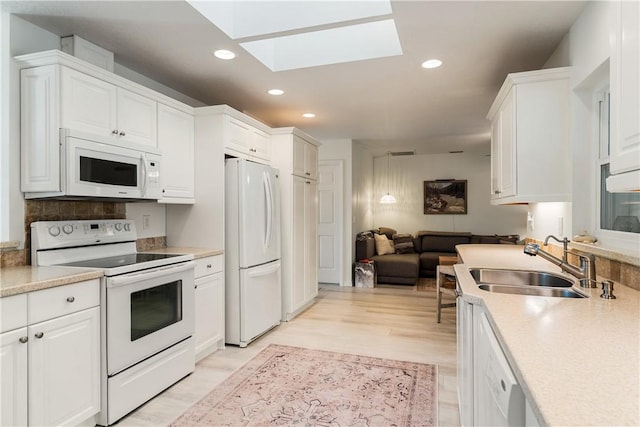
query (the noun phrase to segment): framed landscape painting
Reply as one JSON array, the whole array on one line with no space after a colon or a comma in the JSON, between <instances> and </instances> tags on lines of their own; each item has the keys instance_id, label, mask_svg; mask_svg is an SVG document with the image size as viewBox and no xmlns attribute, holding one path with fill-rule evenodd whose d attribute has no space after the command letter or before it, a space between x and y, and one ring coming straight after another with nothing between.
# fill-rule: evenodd
<instances>
[{"instance_id":1,"label":"framed landscape painting","mask_svg":"<svg viewBox=\"0 0 640 427\"><path fill-rule=\"evenodd\" d=\"M438 180L436 181L424 181L424 214L467 214L467 180Z\"/></svg>"}]
</instances>

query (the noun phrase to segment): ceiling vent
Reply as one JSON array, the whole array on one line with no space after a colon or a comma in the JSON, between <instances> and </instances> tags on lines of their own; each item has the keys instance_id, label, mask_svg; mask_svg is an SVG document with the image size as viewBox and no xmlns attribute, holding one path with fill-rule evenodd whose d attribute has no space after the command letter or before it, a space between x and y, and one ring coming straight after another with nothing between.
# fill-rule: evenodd
<instances>
[{"instance_id":1,"label":"ceiling vent","mask_svg":"<svg viewBox=\"0 0 640 427\"><path fill-rule=\"evenodd\" d=\"M415 155L415 151L400 151L394 152L392 151L388 153L392 156L410 156Z\"/></svg>"}]
</instances>

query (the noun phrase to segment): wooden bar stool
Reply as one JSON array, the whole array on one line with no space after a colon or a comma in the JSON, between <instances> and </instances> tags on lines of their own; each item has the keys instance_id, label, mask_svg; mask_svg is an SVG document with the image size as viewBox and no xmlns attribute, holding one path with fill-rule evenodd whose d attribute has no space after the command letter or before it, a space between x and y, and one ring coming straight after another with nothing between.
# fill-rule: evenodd
<instances>
[{"instance_id":1,"label":"wooden bar stool","mask_svg":"<svg viewBox=\"0 0 640 427\"><path fill-rule=\"evenodd\" d=\"M457 257L445 256L439 256L439 264L436 268L436 287L437 309L437 323L440 323L441 319L441 309L444 308L456 307L456 302L443 304L442 301L442 294L443 292L451 295L455 297L456 295L456 287L455 272L453 266L453 264L457 263Z\"/></svg>"}]
</instances>

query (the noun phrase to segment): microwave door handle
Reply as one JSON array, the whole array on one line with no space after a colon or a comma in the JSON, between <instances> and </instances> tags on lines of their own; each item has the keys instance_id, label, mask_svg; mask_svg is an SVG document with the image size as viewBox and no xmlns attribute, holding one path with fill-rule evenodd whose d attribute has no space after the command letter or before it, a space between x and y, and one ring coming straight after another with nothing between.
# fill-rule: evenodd
<instances>
[{"instance_id":1,"label":"microwave door handle","mask_svg":"<svg viewBox=\"0 0 640 427\"><path fill-rule=\"evenodd\" d=\"M147 163L146 154L143 152L141 155L142 168L143 176L141 194L142 198L146 196L147 182L148 178Z\"/></svg>"}]
</instances>

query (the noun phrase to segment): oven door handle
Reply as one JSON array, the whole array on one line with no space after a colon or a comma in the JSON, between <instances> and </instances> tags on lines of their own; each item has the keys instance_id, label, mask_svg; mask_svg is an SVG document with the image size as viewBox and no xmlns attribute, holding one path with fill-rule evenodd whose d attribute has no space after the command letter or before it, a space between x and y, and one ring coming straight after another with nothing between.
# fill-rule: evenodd
<instances>
[{"instance_id":1,"label":"oven door handle","mask_svg":"<svg viewBox=\"0 0 640 427\"><path fill-rule=\"evenodd\" d=\"M142 271L130 273L119 276L111 277L107 282L107 287L110 288L127 285L144 280L149 280L165 276L169 274L180 273L195 268L195 261L189 261L176 265L164 266Z\"/></svg>"}]
</instances>

